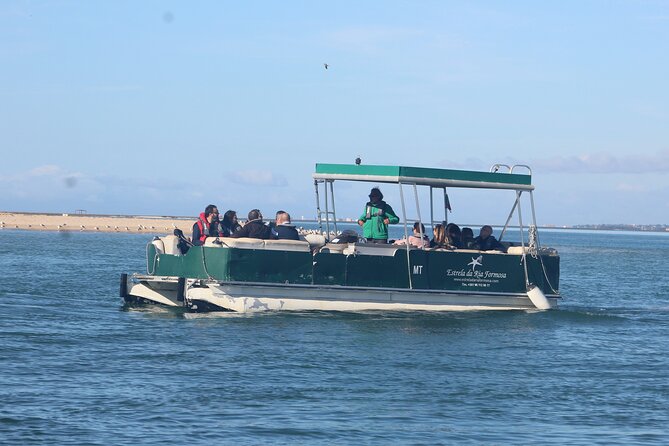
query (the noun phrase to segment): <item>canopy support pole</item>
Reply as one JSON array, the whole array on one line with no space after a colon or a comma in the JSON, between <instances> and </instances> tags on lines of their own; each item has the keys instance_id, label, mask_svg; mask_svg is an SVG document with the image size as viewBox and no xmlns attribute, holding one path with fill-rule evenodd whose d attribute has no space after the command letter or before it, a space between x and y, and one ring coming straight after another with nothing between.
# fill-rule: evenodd
<instances>
[{"instance_id":1,"label":"canopy support pole","mask_svg":"<svg viewBox=\"0 0 669 446\"><path fill-rule=\"evenodd\" d=\"M434 228L434 221L435 223L434 216L434 210L433 191L434 190L433 186L430 186L430 226L433 230Z\"/></svg>"},{"instance_id":2,"label":"canopy support pole","mask_svg":"<svg viewBox=\"0 0 669 446\"><path fill-rule=\"evenodd\" d=\"M403 191L402 184L400 181L399 187L401 202L404 227L405 240L406 240L405 246L407 255L407 268L409 284L409 289L413 289L412 282L411 272L411 268L409 254L408 234L407 225L406 209Z\"/></svg>"},{"instance_id":3,"label":"canopy support pole","mask_svg":"<svg viewBox=\"0 0 669 446\"><path fill-rule=\"evenodd\" d=\"M326 230L326 240L330 240L330 224L329 219L330 213L329 215L328 196L328 191L327 184L329 180L325 180L324 189L325 212Z\"/></svg>"},{"instance_id":4,"label":"canopy support pole","mask_svg":"<svg viewBox=\"0 0 669 446\"><path fill-rule=\"evenodd\" d=\"M520 195L521 191L516 191L516 199L507 218L506 222L503 228L498 241L502 241L514 212L519 205Z\"/></svg>"},{"instance_id":5,"label":"canopy support pole","mask_svg":"<svg viewBox=\"0 0 669 446\"><path fill-rule=\"evenodd\" d=\"M330 181L329 183L330 187L330 193L332 208L333 225L335 234L338 233L337 222L335 204L334 186L334 181Z\"/></svg>"},{"instance_id":6,"label":"canopy support pole","mask_svg":"<svg viewBox=\"0 0 669 446\"><path fill-rule=\"evenodd\" d=\"M422 243L424 234L422 227L423 227L418 196L418 193L417 186L414 182L413 187L416 206L416 210L418 215L419 229L421 240L421 249L424 250L424 247ZM408 237L407 239L407 246L408 244Z\"/></svg>"},{"instance_id":7,"label":"canopy support pole","mask_svg":"<svg viewBox=\"0 0 669 446\"><path fill-rule=\"evenodd\" d=\"M322 234L323 231L322 224L322 215L320 206L319 185L318 187L319 181L320 180L314 180L315 192L316 201L317 219L319 230Z\"/></svg>"},{"instance_id":8,"label":"canopy support pole","mask_svg":"<svg viewBox=\"0 0 669 446\"><path fill-rule=\"evenodd\" d=\"M530 282L529 284L529 278L527 266L527 261L526 256L524 239L523 232L523 228L522 215L520 203L521 191L516 191L517 196L516 200L516 204L518 204L518 217L519 223L520 237L522 252L523 263L525 278L526 285L529 289Z\"/></svg>"}]
</instances>

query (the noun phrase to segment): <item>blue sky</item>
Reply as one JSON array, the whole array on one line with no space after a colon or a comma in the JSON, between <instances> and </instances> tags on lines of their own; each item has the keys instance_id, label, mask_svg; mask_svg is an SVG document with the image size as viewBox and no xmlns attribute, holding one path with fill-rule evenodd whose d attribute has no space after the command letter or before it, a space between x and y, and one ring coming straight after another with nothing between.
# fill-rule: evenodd
<instances>
[{"instance_id":1,"label":"blue sky","mask_svg":"<svg viewBox=\"0 0 669 446\"><path fill-rule=\"evenodd\" d=\"M365 163L488 170L496 162L529 164L533 168L538 224L623 223L669 223L669 3L665 1L462 2L442 1L314 2L4 1L0 5L0 210L139 214L154 215L197 215L208 202L243 214L257 206L268 216L281 207L296 216L314 217L313 171L315 162L350 163L359 154ZM500 223L507 215L513 197L453 192L451 221ZM358 216L370 185L360 188L341 185L337 190L339 216ZM384 191L389 202L399 207L395 189Z\"/></svg>"}]
</instances>

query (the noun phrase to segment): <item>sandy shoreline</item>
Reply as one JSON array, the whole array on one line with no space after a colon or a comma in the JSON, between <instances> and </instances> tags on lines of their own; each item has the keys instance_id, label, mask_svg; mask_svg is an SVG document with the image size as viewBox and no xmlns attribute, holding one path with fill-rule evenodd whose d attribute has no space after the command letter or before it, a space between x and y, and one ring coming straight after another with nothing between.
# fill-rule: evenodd
<instances>
[{"instance_id":1,"label":"sandy shoreline","mask_svg":"<svg viewBox=\"0 0 669 446\"><path fill-rule=\"evenodd\" d=\"M190 236L193 225L197 218L163 217L141 216L116 216L73 214L51 214L8 212L0 212L0 229L10 229L56 231L107 232L161 234L172 233L175 227L181 229L185 235Z\"/></svg>"}]
</instances>

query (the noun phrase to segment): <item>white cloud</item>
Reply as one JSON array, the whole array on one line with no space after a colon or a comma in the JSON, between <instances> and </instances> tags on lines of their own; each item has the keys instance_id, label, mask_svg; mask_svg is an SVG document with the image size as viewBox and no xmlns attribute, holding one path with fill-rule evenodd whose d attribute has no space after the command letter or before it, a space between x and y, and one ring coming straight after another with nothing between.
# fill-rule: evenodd
<instances>
[{"instance_id":1,"label":"white cloud","mask_svg":"<svg viewBox=\"0 0 669 446\"><path fill-rule=\"evenodd\" d=\"M46 165L40 166L34 168L28 172L28 176L50 176L60 174L62 173L62 169L56 165Z\"/></svg>"},{"instance_id":2,"label":"white cloud","mask_svg":"<svg viewBox=\"0 0 669 446\"><path fill-rule=\"evenodd\" d=\"M533 160L531 165L539 169L544 169L553 172L588 173L621 174L662 173L669 171L669 151L666 151L653 154L636 154L628 156L618 156L601 153L587 154L569 157L556 157Z\"/></svg>"},{"instance_id":3,"label":"white cloud","mask_svg":"<svg viewBox=\"0 0 669 446\"><path fill-rule=\"evenodd\" d=\"M235 172L231 172L229 175L230 180L239 184L255 186L266 186L283 187L287 185L285 177L273 173L273 172L266 170L257 170L253 169L251 170L247 170Z\"/></svg>"},{"instance_id":4,"label":"white cloud","mask_svg":"<svg viewBox=\"0 0 669 446\"><path fill-rule=\"evenodd\" d=\"M624 192L628 192L639 193L648 192L648 188L642 184L636 183L618 183L615 187L617 191Z\"/></svg>"},{"instance_id":5,"label":"white cloud","mask_svg":"<svg viewBox=\"0 0 669 446\"><path fill-rule=\"evenodd\" d=\"M544 173L587 173L610 174L648 174L669 172L669 150L650 154L638 154L627 156L620 156L603 153L592 153L570 156L556 156L541 158L534 158L529 161L512 158L504 158L501 162L509 165L520 164L528 164L535 171L540 171ZM477 158L469 158L461 162L454 162L450 159L439 162L440 167L446 168L480 170L487 170L491 167L490 163Z\"/></svg>"}]
</instances>

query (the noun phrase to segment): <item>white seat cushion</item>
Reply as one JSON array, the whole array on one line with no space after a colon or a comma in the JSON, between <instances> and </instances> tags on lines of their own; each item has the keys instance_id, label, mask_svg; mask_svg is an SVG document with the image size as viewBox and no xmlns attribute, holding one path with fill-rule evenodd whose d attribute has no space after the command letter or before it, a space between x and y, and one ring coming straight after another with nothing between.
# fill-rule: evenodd
<instances>
[{"instance_id":1,"label":"white seat cushion","mask_svg":"<svg viewBox=\"0 0 669 446\"><path fill-rule=\"evenodd\" d=\"M307 241L295 240L264 240L264 246L266 250L281 250L285 251L306 252L310 252L310 246Z\"/></svg>"},{"instance_id":2,"label":"white seat cushion","mask_svg":"<svg viewBox=\"0 0 669 446\"><path fill-rule=\"evenodd\" d=\"M164 253L174 255L182 255L178 248L178 242L179 240L177 236L173 235L168 235L160 238L164 244Z\"/></svg>"},{"instance_id":3,"label":"white seat cushion","mask_svg":"<svg viewBox=\"0 0 669 446\"><path fill-rule=\"evenodd\" d=\"M507 253L510 254L514 254L519 255L523 254L523 249L525 253L526 253L530 252L527 246L523 247L524 246L512 246L507 249Z\"/></svg>"},{"instance_id":4,"label":"white seat cushion","mask_svg":"<svg viewBox=\"0 0 669 446\"><path fill-rule=\"evenodd\" d=\"M309 233L304 235L305 240L314 248L318 248L324 246L326 242L325 236L321 234L313 234Z\"/></svg>"},{"instance_id":5,"label":"white seat cushion","mask_svg":"<svg viewBox=\"0 0 669 446\"><path fill-rule=\"evenodd\" d=\"M245 249L264 249L264 240L252 238L248 238L212 237L208 237L205 242L204 246L209 247L231 247ZM213 243L217 240L222 243Z\"/></svg>"}]
</instances>

